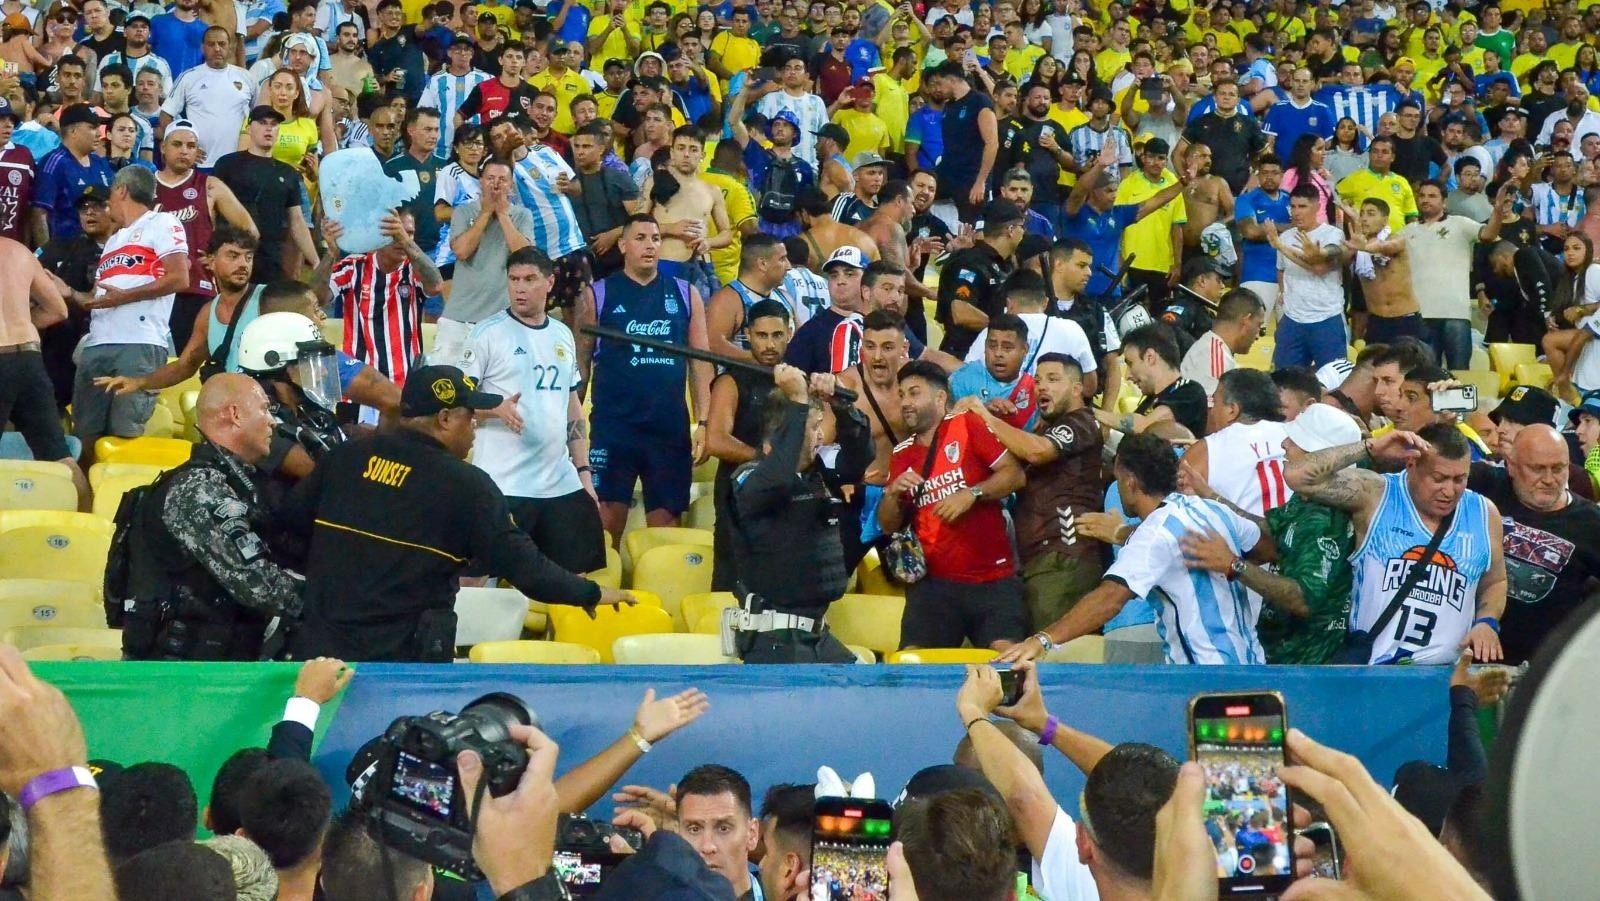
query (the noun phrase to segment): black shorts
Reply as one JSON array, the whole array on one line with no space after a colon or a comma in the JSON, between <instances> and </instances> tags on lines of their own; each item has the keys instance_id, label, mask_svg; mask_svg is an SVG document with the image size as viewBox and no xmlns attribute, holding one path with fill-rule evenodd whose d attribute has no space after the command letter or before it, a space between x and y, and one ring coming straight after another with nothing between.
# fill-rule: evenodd
<instances>
[{"instance_id":1,"label":"black shorts","mask_svg":"<svg viewBox=\"0 0 1600 901\"><path fill-rule=\"evenodd\" d=\"M606 567L605 538L597 505L587 492L581 489L568 495L541 499L508 497L507 502L515 524L529 536L544 555L569 572L580 574L602 570Z\"/></svg>"},{"instance_id":2,"label":"black shorts","mask_svg":"<svg viewBox=\"0 0 1600 901\"><path fill-rule=\"evenodd\" d=\"M580 249L555 260L554 284L550 296L552 309L572 309L583 291L592 286L594 279L591 253L585 249Z\"/></svg>"},{"instance_id":3,"label":"black shorts","mask_svg":"<svg viewBox=\"0 0 1600 901\"><path fill-rule=\"evenodd\" d=\"M995 641L1021 641L1029 635L1022 580L1014 576L999 581L983 583L962 583L928 577L907 587L905 612L902 624L901 648L958 648L966 638L977 648L988 648Z\"/></svg>"},{"instance_id":4,"label":"black shorts","mask_svg":"<svg viewBox=\"0 0 1600 901\"><path fill-rule=\"evenodd\" d=\"M25 439L35 459L42 461L60 461L71 456L56 403L54 389L44 365L42 353L36 349L14 353L0 353L0 430L10 421Z\"/></svg>"},{"instance_id":5,"label":"black shorts","mask_svg":"<svg viewBox=\"0 0 1600 901\"><path fill-rule=\"evenodd\" d=\"M1419 312L1397 317L1384 317L1373 314L1368 315L1363 336L1368 344L1392 344L1403 337L1410 337L1419 340L1423 340L1423 320Z\"/></svg>"}]
</instances>

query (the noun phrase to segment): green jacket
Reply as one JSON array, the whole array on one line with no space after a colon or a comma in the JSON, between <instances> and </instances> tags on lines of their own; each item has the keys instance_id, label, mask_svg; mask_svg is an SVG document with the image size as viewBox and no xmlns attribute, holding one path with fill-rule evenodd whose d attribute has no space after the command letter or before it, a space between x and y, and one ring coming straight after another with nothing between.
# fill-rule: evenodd
<instances>
[{"instance_id":1,"label":"green jacket","mask_svg":"<svg viewBox=\"0 0 1600 901\"><path fill-rule=\"evenodd\" d=\"M1303 592L1311 614L1303 619L1291 616L1268 603L1263 604L1258 623L1258 634L1270 664L1324 664L1344 642L1351 605L1353 571L1348 559L1354 548L1354 530L1348 513L1304 499L1296 494L1287 504L1266 512L1267 528L1279 547L1278 574L1297 581Z\"/></svg>"}]
</instances>

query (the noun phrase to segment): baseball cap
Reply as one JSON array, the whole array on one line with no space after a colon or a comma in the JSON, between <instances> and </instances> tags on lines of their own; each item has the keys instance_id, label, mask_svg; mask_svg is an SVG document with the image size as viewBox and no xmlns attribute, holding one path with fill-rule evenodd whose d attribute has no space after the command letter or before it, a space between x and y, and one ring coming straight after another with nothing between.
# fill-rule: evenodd
<instances>
[{"instance_id":1,"label":"baseball cap","mask_svg":"<svg viewBox=\"0 0 1600 901\"><path fill-rule=\"evenodd\" d=\"M1291 440L1302 450L1309 453L1356 442L1361 440L1361 431L1357 423L1346 413L1328 404L1314 403L1306 407L1294 420L1284 424L1285 439Z\"/></svg>"},{"instance_id":2,"label":"baseball cap","mask_svg":"<svg viewBox=\"0 0 1600 901\"><path fill-rule=\"evenodd\" d=\"M1397 59L1391 68L1391 69L1402 65L1409 65L1414 69L1416 68L1416 64L1415 60L1408 56L1404 56Z\"/></svg>"},{"instance_id":3,"label":"baseball cap","mask_svg":"<svg viewBox=\"0 0 1600 901\"><path fill-rule=\"evenodd\" d=\"M1560 403L1551 393L1534 386L1522 385L1515 388L1488 414L1490 419L1498 425L1504 418L1521 425L1553 424Z\"/></svg>"},{"instance_id":4,"label":"baseball cap","mask_svg":"<svg viewBox=\"0 0 1600 901\"><path fill-rule=\"evenodd\" d=\"M1325 390L1333 390L1339 388L1354 371L1355 367L1351 361L1341 358L1326 363L1316 371L1315 375Z\"/></svg>"},{"instance_id":5,"label":"baseball cap","mask_svg":"<svg viewBox=\"0 0 1600 901\"><path fill-rule=\"evenodd\" d=\"M91 203L106 204L109 200L109 195L107 189L98 185L91 185L84 190L74 202L74 208L80 208Z\"/></svg>"},{"instance_id":6,"label":"baseball cap","mask_svg":"<svg viewBox=\"0 0 1600 901\"><path fill-rule=\"evenodd\" d=\"M875 85L870 75L865 75L854 81L854 87L857 91L864 89L868 91L875 91Z\"/></svg>"},{"instance_id":7,"label":"baseball cap","mask_svg":"<svg viewBox=\"0 0 1600 901\"><path fill-rule=\"evenodd\" d=\"M62 129L79 124L89 124L100 126L107 124L106 118L101 115L91 106L85 103L77 103L65 107L58 115L58 127Z\"/></svg>"},{"instance_id":8,"label":"baseball cap","mask_svg":"<svg viewBox=\"0 0 1600 901\"><path fill-rule=\"evenodd\" d=\"M867 261L862 251L854 246L848 245L837 248L822 266L822 271L826 273L835 265L844 265L863 270L867 267Z\"/></svg>"},{"instance_id":9,"label":"baseball cap","mask_svg":"<svg viewBox=\"0 0 1600 901\"><path fill-rule=\"evenodd\" d=\"M812 133L818 138L827 138L832 140L842 148L850 143L850 137L847 131L841 126L835 123L829 123Z\"/></svg>"},{"instance_id":10,"label":"baseball cap","mask_svg":"<svg viewBox=\"0 0 1600 901\"><path fill-rule=\"evenodd\" d=\"M473 37L467 34L458 32L454 34L449 45L451 48L463 45L471 46L475 43Z\"/></svg>"},{"instance_id":11,"label":"baseball cap","mask_svg":"<svg viewBox=\"0 0 1600 901\"><path fill-rule=\"evenodd\" d=\"M954 764L945 764L927 767L914 774L892 804L896 809L909 802L929 798L950 792L969 789L978 789L1000 799L999 791L980 773Z\"/></svg>"},{"instance_id":12,"label":"baseball cap","mask_svg":"<svg viewBox=\"0 0 1600 901\"><path fill-rule=\"evenodd\" d=\"M1077 85L1081 86L1087 83L1083 75L1075 70L1069 70L1063 78L1063 83L1069 85Z\"/></svg>"},{"instance_id":13,"label":"baseball cap","mask_svg":"<svg viewBox=\"0 0 1600 901\"><path fill-rule=\"evenodd\" d=\"M283 50L286 52L293 49L299 49L316 55L318 49L315 38L309 34L303 33L297 33L290 36L283 44Z\"/></svg>"},{"instance_id":14,"label":"baseball cap","mask_svg":"<svg viewBox=\"0 0 1600 901\"><path fill-rule=\"evenodd\" d=\"M177 132L187 132L198 141L198 133L192 122L186 119L178 119L169 124L163 136L163 143L168 139L172 138Z\"/></svg>"},{"instance_id":15,"label":"baseball cap","mask_svg":"<svg viewBox=\"0 0 1600 901\"><path fill-rule=\"evenodd\" d=\"M278 123L284 122L284 116L269 104L261 104L252 108L247 119L252 122L272 121Z\"/></svg>"},{"instance_id":16,"label":"baseball cap","mask_svg":"<svg viewBox=\"0 0 1600 901\"><path fill-rule=\"evenodd\" d=\"M993 200L984 208L983 213L985 228L1009 223L1015 221L1024 221L1025 217L1021 208L1017 204L1003 200Z\"/></svg>"},{"instance_id":17,"label":"baseball cap","mask_svg":"<svg viewBox=\"0 0 1600 901\"><path fill-rule=\"evenodd\" d=\"M1576 425L1580 415L1586 414L1600 420L1600 391L1594 391L1584 395L1578 406L1569 411L1568 418L1571 424Z\"/></svg>"},{"instance_id":18,"label":"baseball cap","mask_svg":"<svg viewBox=\"0 0 1600 901\"><path fill-rule=\"evenodd\" d=\"M503 400L502 396L478 391L477 380L466 377L458 367L444 365L423 366L408 374L401 396L400 409L402 417L427 416L451 409L489 410L498 406Z\"/></svg>"},{"instance_id":19,"label":"baseball cap","mask_svg":"<svg viewBox=\"0 0 1600 901\"><path fill-rule=\"evenodd\" d=\"M123 25L124 28L137 23L142 23L148 27L152 24L149 16L141 13L134 13L125 19Z\"/></svg>"},{"instance_id":20,"label":"baseball cap","mask_svg":"<svg viewBox=\"0 0 1600 901\"><path fill-rule=\"evenodd\" d=\"M890 164L882 156L875 152L871 151L864 151L856 156L853 165L853 170L858 171L864 168L875 166L883 166L887 167Z\"/></svg>"},{"instance_id":21,"label":"baseball cap","mask_svg":"<svg viewBox=\"0 0 1600 901\"><path fill-rule=\"evenodd\" d=\"M15 122L20 123L21 119L20 115L16 112L8 100L0 97L0 118L10 118Z\"/></svg>"},{"instance_id":22,"label":"baseball cap","mask_svg":"<svg viewBox=\"0 0 1600 901\"><path fill-rule=\"evenodd\" d=\"M13 13L6 16L4 20L4 27L24 31L32 31L32 26L26 16L20 13Z\"/></svg>"}]
</instances>

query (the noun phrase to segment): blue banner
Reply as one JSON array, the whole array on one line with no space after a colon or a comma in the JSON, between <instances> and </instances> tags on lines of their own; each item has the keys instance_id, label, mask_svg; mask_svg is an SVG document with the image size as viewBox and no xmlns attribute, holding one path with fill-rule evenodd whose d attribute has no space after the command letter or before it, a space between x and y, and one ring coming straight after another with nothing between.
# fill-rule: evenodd
<instances>
[{"instance_id":1,"label":"blue banner","mask_svg":"<svg viewBox=\"0 0 1600 901\"><path fill-rule=\"evenodd\" d=\"M847 782L863 771L873 772L880 796L893 799L916 770L950 761L963 732L953 704L964 670L950 666L435 666L362 664L317 753L316 763L334 785L339 804L349 795L342 777L353 752L399 716L442 709L455 711L480 695L501 690L523 698L561 748L560 774L623 736L647 687L664 696L694 686L708 693L712 707L699 721L666 739L636 764L623 781L665 789L695 765L720 762L747 776L757 801L768 786L782 782L813 783L818 765L831 765ZM1041 670L1047 706L1065 723L1114 743L1136 739L1162 747L1183 760L1188 699L1198 692L1273 689L1285 694L1290 724L1327 744L1358 756L1381 784L1389 784L1399 764L1417 758L1444 763L1448 703L1448 667L1221 667L1053 665ZM1049 753L1046 780L1061 805L1075 814L1083 778L1063 756ZM613 806L607 797L589 815L609 818Z\"/></svg>"}]
</instances>

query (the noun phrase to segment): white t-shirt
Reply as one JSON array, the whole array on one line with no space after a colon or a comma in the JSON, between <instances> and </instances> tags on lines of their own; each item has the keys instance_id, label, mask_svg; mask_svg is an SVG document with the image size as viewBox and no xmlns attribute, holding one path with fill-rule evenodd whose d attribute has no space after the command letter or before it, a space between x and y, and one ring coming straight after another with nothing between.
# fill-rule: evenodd
<instances>
[{"instance_id":1,"label":"white t-shirt","mask_svg":"<svg viewBox=\"0 0 1600 901\"><path fill-rule=\"evenodd\" d=\"M1410 222L1399 233L1406 243L1411 266L1414 293L1423 319L1471 319L1474 300L1471 287L1473 251L1483 225L1465 216L1449 215L1436 222Z\"/></svg>"},{"instance_id":2,"label":"white t-shirt","mask_svg":"<svg viewBox=\"0 0 1600 901\"><path fill-rule=\"evenodd\" d=\"M1072 320L1040 313L1020 313L1020 317L1028 327L1028 350L1023 368L1030 374L1035 373L1038 357L1048 353L1060 353L1075 358L1084 374L1095 372L1097 365L1092 348L1080 325ZM983 361L987 327L978 334L965 358L965 362Z\"/></svg>"},{"instance_id":3,"label":"white t-shirt","mask_svg":"<svg viewBox=\"0 0 1600 901\"><path fill-rule=\"evenodd\" d=\"M567 425L570 396L579 379L574 338L566 325L550 317L539 327L529 326L503 310L482 321L472 330L462 368L465 374L481 379L480 389L508 398L521 394L517 409L524 422L522 434L514 434L499 418L484 421L478 429L472 462L489 475L507 497L536 498L560 497L581 490L581 483L567 448Z\"/></svg>"},{"instance_id":4,"label":"white t-shirt","mask_svg":"<svg viewBox=\"0 0 1600 901\"><path fill-rule=\"evenodd\" d=\"M1290 261L1281 252L1277 257L1277 267L1283 274L1283 302L1285 315L1299 323L1310 324L1343 314L1345 303L1342 283L1343 267L1334 267L1324 273L1319 274ZM1326 248L1342 246L1345 234L1339 229L1329 224L1321 224L1308 232L1297 228L1286 231L1281 237L1282 241L1295 250L1305 248L1307 238L1317 246Z\"/></svg>"},{"instance_id":5,"label":"white t-shirt","mask_svg":"<svg viewBox=\"0 0 1600 901\"><path fill-rule=\"evenodd\" d=\"M766 95L758 101L757 110L770 120L780 111L787 110L794 113L800 122L800 137L794 149L796 155L820 171L816 154L816 131L829 123L827 106L818 95L807 93L797 97L788 94L786 90L779 90Z\"/></svg>"},{"instance_id":6,"label":"white t-shirt","mask_svg":"<svg viewBox=\"0 0 1600 901\"><path fill-rule=\"evenodd\" d=\"M1575 386L1581 393L1600 388L1600 340L1596 340L1600 335L1600 311L1585 318L1578 323L1577 328L1586 329L1594 336L1583 348L1577 361L1574 366L1572 380Z\"/></svg>"},{"instance_id":7,"label":"white t-shirt","mask_svg":"<svg viewBox=\"0 0 1600 901\"><path fill-rule=\"evenodd\" d=\"M1237 364L1231 350L1223 339L1213 331L1208 331L1193 344L1183 357L1180 369L1181 376L1204 386L1208 397L1214 392L1221 375L1236 368Z\"/></svg>"},{"instance_id":8,"label":"white t-shirt","mask_svg":"<svg viewBox=\"0 0 1600 901\"><path fill-rule=\"evenodd\" d=\"M206 153L199 166L209 169L224 155L237 150L241 127L255 100L255 84L246 70L230 64L218 70L204 64L186 70L178 79L171 93L161 107L162 111L175 119L188 119L195 127L200 148Z\"/></svg>"},{"instance_id":9,"label":"white t-shirt","mask_svg":"<svg viewBox=\"0 0 1600 901\"><path fill-rule=\"evenodd\" d=\"M1076 825L1070 816L1062 809L1058 807L1042 856L1033 860L1032 873L1033 887L1040 896L1051 901L1099 901L1098 888L1088 867L1080 861L1076 841Z\"/></svg>"},{"instance_id":10,"label":"white t-shirt","mask_svg":"<svg viewBox=\"0 0 1600 901\"><path fill-rule=\"evenodd\" d=\"M170 266L162 260L174 253L189 253L185 228L172 214L150 210L127 227L112 234L106 243L95 276L96 283L124 289L138 288L155 282ZM169 346L169 320L175 295L167 294L155 298L92 311L87 345L116 344L144 344Z\"/></svg>"}]
</instances>

